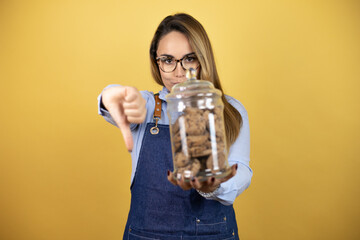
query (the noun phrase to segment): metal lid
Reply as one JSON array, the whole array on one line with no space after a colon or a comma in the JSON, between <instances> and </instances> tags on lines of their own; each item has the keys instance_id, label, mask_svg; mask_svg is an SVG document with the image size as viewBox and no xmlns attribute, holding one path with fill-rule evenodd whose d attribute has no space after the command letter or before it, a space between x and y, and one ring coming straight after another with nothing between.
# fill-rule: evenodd
<instances>
[{"instance_id":1,"label":"metal lid","mask_svg":"<svg viewBox=\"0 0 360 240\"><path fill-rule=\"evenodd\" d=\"M188 98L198 96L196 97L207 96L215 96L213 95L221 96L222 94L220 90L216 89L212 83L210 81L198 80L196 78L197 73L195 69L191 68L186 72L187 81L180 83L177 84L172 87L172 92L165 96L167 100L171 100L183 98Z\"/></svg>"}]
</instances>

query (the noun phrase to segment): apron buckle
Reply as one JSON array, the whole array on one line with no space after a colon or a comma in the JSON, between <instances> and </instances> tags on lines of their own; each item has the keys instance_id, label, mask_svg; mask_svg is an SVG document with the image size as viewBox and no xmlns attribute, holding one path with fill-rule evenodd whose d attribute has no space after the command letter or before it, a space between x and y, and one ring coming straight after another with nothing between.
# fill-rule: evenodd
<instances>
[{"instance_id":1,"label":"apron buckle","mask_svg":"<svg viewBox=\"0 0 360 240\"><path fill-rule=\"evenodd\" d=\"M159 132L159 128L157 126L159 119L158 117L154 117L155 121L155 126L150 129L150 133L153 135L157 135Z\"/></svg>"}]
</instances>

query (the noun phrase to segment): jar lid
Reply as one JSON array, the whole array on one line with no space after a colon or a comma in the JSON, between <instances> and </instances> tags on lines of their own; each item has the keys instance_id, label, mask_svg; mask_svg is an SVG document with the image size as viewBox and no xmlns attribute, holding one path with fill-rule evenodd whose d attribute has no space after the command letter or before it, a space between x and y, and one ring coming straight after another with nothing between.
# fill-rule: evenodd
<instances>
[{"instance_id":1,"label":"jar lid","mask_svg":"<svg viewBox=\"0 0 360 240\"><path fill-rule=\"evenodd\" d=\"M182 98L186 98L198 96L200 97L203 96L213 96L215 95L220 96L222 95L221 91L215 88L213 84L209 81L201 80L197 80L196 77L197 73L195 69L190 68L186 73L187 81L180 83L177 84L172 87L171 93L165 96L167 100L177 99Z\"/></svg>"}]
</instances>

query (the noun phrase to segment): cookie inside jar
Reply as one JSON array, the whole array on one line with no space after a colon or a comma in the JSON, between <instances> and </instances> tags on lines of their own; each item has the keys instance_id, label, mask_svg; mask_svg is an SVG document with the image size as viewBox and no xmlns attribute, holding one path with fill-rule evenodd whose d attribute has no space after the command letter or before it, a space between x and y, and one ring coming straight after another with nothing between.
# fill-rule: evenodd
<instances>
[{"instance_id":1,"label":"cookie inside jar","mask_svg":"<svg viewBox=\"0 0 360 240\"><path fill-rule=\"evenodd\" d=\"M176 177L181 179L182 175L186 181L196 176L201 181L207 180L208 177L222 177L227 175L228 171L226 141L224 130L222 110L222 106L217 106L211 109L208 108L202 109L195 107L187 107L183 110L183 114L177 118L177 119L171 127L172 133L172 143L174 162L174 172Z\"/></svg>"},{"instance_id":2,"label":"cookie inside jar","mask_svg":"<svg viewBox=\"0 0 360 240\"><path fill-rule=\"evenodd\" d=\"M227 149L223 115L224 106L221 98L222 94L220 90L216 89L210 81L200 80L196 80L197 72L193 69L188 69L186 75L187 81L174 85L170 93L166 96L167 104L167 113L169 117L170 131L174 168L174 177L179 179L184 178L185 181L190 181L193 177L197 177L199 181L204 181L211 177L221 178L227 176L231 171L228 164L227 157Z\"/></svg>"}]
</instances>

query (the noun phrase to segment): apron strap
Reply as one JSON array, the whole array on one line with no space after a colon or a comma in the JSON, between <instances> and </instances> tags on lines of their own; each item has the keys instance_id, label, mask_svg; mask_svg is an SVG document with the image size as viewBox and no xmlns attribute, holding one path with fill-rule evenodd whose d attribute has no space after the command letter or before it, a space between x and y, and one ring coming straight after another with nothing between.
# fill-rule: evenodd
<instances>
[{"instance_id":1,"label":"apron strap","mask_svg":"<svg viewBox=\"0 0 360 240\"><path fill-rule=\"evenodd\" d=\"M155 108L153 116L153 118L155 121L155 126L150 129L150 133L154 135L158 134L159 132L159 128L157 126L158 122L161 118L162 101L161 100L159 97L159 93L157 93L154 95L155 99Z\"/></svg>"}]
</instances>

